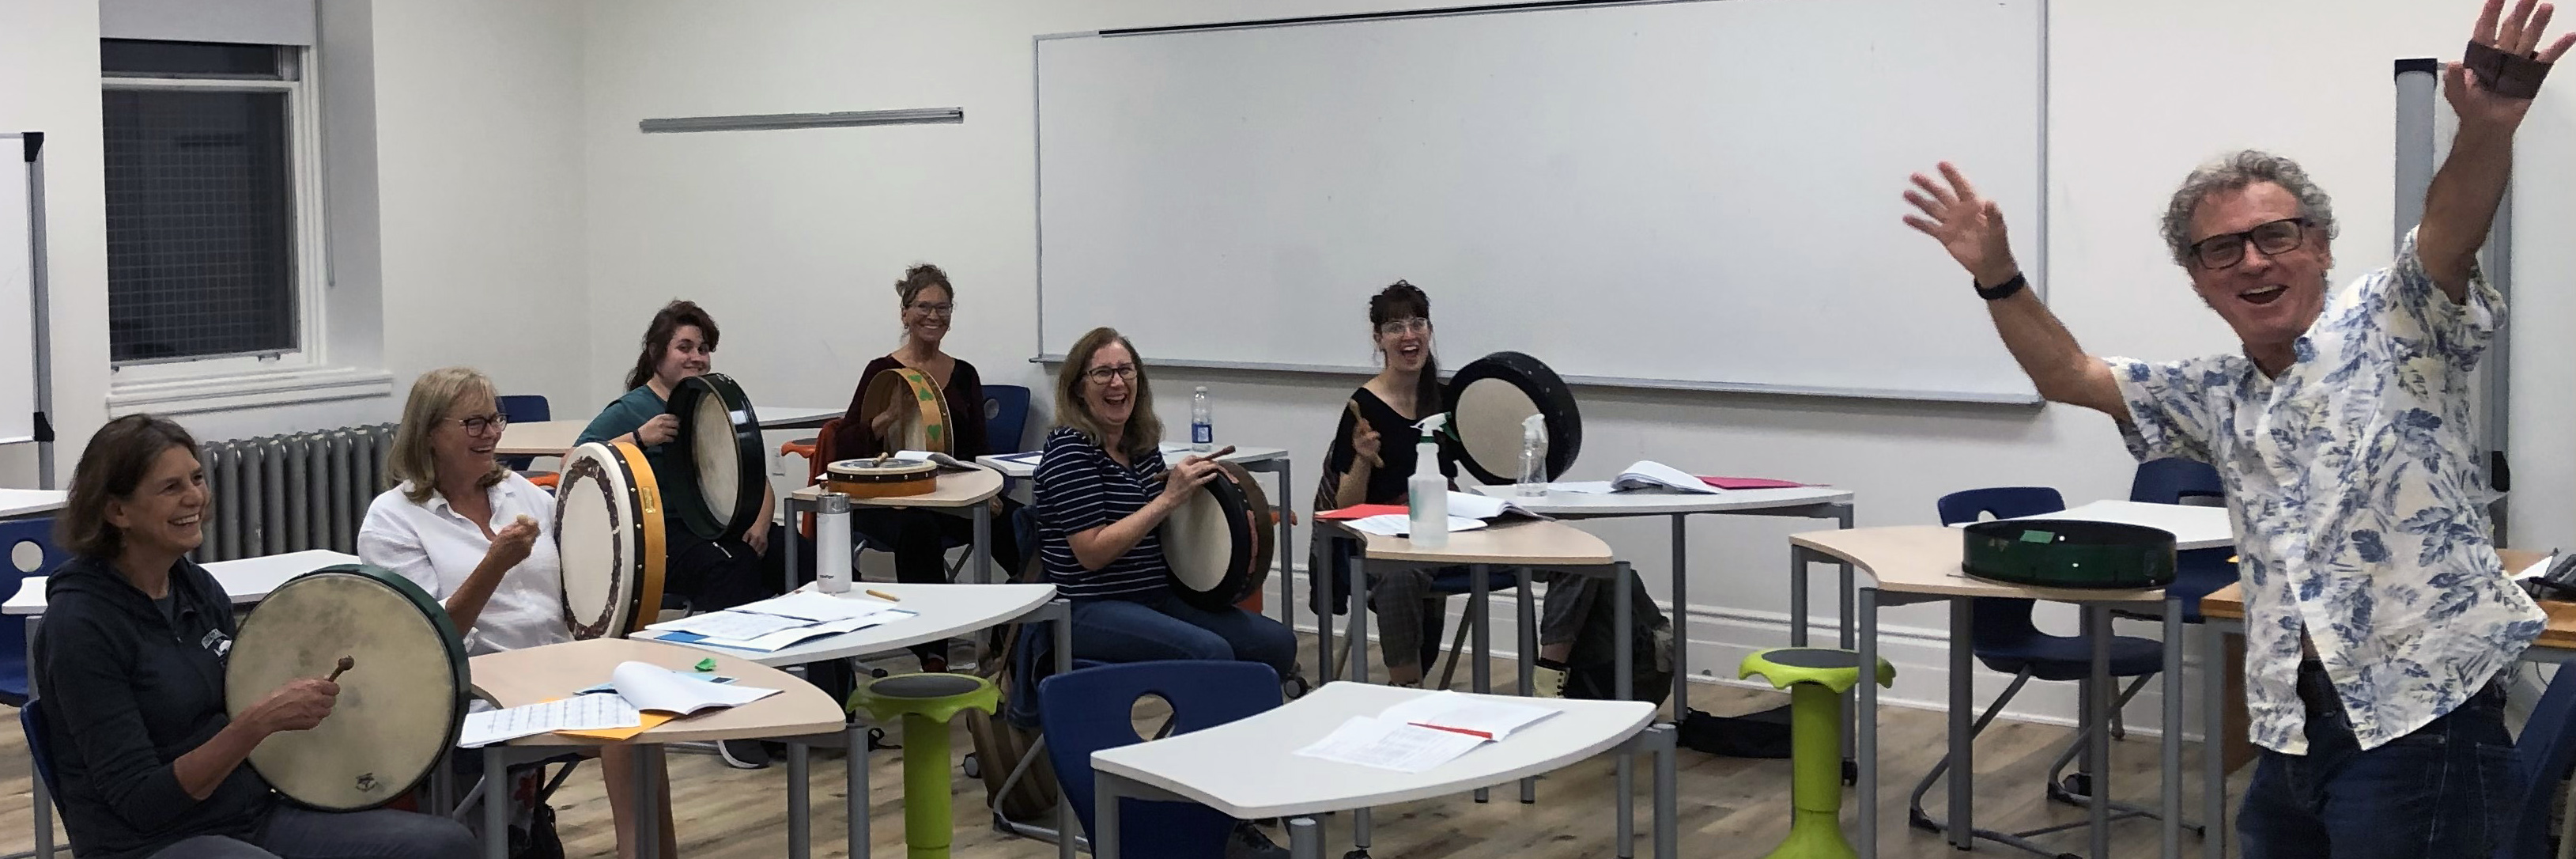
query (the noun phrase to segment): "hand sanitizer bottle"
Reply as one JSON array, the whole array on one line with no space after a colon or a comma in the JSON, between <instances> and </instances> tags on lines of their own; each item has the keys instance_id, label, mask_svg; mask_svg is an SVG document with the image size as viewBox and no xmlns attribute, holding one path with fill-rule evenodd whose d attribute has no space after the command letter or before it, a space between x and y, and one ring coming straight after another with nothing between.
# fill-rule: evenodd
<instances>
[{"instance_id":1,"label":"hand sanitizer bottle","mask_svg":"<svg viewBox=\"0 0 2576 859\"><path fill-rule=\"evenodd\" d=\"M1440 468L1439 446L1435 435L1447 418L1446 414L1436 414L1416 424L1420 434L1417 446L1417 464L1415 472L1408 480L1409 539L1415 547L1434 549L1446 547L1449 536L1447 498L1447 481Z\"/></svg>"}]
</instances>

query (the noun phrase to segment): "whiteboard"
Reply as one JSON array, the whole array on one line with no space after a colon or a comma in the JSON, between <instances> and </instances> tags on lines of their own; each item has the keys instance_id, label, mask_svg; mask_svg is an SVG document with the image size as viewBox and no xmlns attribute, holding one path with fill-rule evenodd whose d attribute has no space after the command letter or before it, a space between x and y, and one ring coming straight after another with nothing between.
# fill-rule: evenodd
<instances>
[{"instance_id":1,"label":"whiteboard","mask_svg":"<svg viewBox=\"0 0 2576 859\"><path fill-rule=\"evenodd\" d=\"M37 241L34 201L39 163L28 153L24 135L17 133L0 134L0 149L17 168L0 169L0 444L35 441L36 375L35 349L42 340L34 335L32 303L35 288Z\"/></svg>"},{"instance_id":2,"label":"whiteboard","mask_svg":"<svg viewBox=\"0 0 2576 859\"><path fill-rule=\"evenodd\" d=\"M1401 277L1432 296L1439 348L1450 367L1495 349L1531 352L1580 383L2035 403L1961 270L1933 242L1903 226L1905 176L1951 159L2003 206L2033 282L2042 282L2045 0L1705 0L1040 37L1036 42L1040 356L1053 357L1094 325L1119 327L1155 362L1280 369L1374 370L1365 299Z\"/></svg>"}]
</instances>

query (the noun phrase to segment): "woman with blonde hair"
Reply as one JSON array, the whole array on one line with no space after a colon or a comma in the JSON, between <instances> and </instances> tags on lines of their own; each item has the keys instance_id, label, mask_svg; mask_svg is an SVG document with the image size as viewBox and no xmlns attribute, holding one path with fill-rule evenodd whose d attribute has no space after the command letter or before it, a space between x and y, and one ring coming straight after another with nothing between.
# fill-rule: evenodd
<instances>
[{"instance_id":1,"label":"woman with blonde hair","mask_svg":"<svg viewBox=\"0 0 2576 859\"><path fill-rule=\"evenodd\" d=\"M393 487L374 498L356 541L361 560L404 576L441 601L472 654L482 654L571 641L561 602L562 568L554 533L555 497L500 463L494 453L506 426L491 379L470 367L447 367L424 373L412 384L386 465ZM609 790L620 856L635 856L630 791ZM633 777L634 749L626 746L602 747L603 767L608 784L627 785ZM675 856L676 844L666 795L660 804L661 856Z\"/></svg>"}]
</instances>

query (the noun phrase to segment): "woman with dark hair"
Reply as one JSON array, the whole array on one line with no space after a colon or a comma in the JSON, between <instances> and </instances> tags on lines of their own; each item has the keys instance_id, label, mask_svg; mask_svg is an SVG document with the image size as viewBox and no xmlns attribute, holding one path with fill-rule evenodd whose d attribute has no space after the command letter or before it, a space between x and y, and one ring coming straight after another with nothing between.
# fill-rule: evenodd
<instances>
[{"instance_id":1,"label":"woman with dark hair","mask_svg":"<svg viewBox=\"0 0 2576 859\"><path fill-rule=\"evenodd\" d=\"M1294 634L1275 620L1234 606L1211 612L1184 604L1172 590L1157 528L1172 511L1218 474L1212 455L1192 455L1167 468L1160 450L1161 423L1154 413L1145 364L1125 338L1110 328L1097 328L1075 341L1057 378L1058 426L1047 438L1033 484L1045 570L1061 594L1072 599L1075 658L1115 662L1182 659L1242 660L1269 664L1285 679L1296 674Z\"/></svg>"},{"instance_id":2,"label":"woman with dark hair","mask_svg":"<svg viewBox=\"0 0 2576 859\"><path fill-rule=\"evenodd\" d=\"M1407 482L1418 466L1419 420L1449 410L1433 350L1433 330L1427 293L1401 279L1371 296L1367 313L1382 369L1351 394L1327 453L1315 500L1315 510L1333 510L1360 504L1406 504ZM1419 685L1426 665L1436 657L1445 616L1443 596L1430 593L1434 577L1448 570L1409 569L1389 574L1370 573L1370 604L1379 617L1381 653L1393 684ZM1549 589L1541 625L1542 652L1536 661L1535 692L1552 696L1562 688L1566 658L1591 594L1590 579L1558 576ZM1340 553L1322 551L1310 556L1309 569L1328 570L1328 585L1338 591L1342 577ZM1449 446L1441 446L1439 471L1454 480L1458 470ZM1317 542L1331 538L1319 529Z\"/></svg>"},{"instance_id":3,"label":"woman with dark hair","mask_svg":"<svg viewBox=\"0 0 2576 859\"><path fill-rule=\"evenodd\" d=\"M708 372L720 333L711 317L693 302L675 299L656 313L642 339L638 360L625 379L629 390L602 410L577 438L577 444L616 440L638 445L656 474L674 474L669 457L692 455L669 444L678 436L678 418L668 413L666 401L681 380ZM747 531L739 540L712 541L699 538L666 507L665 592L688 596L697 611L712 611L752 602L775 594L784 571L780 553L767 552L776 499L764 480L762 507ZM730 741L720 744L728 763L745 769L766 765L766 756L755 741Z\"/></svg>"},{"instance_id":4,"label":"woman with dark hair","mask_svg":"<svg viewBox=\"0 0 2576 859\"><path fill-rule=\"evenodd\" d=\"M847 412L838 425L831 450L835 458L872 457L899 449L899 443L886 437L897 413L869 416L862 409L869 382L886 370L910 367L938 383L949 413L951 435L948 453L965 462L982 455L1017 451L1017 438L994 444L988 437L981 379L973 364L942 352L941 345L953 319L955 291L944 272L934 264L913 265L894 286L905 336L896 350L872 361L862 371ZM891 547L899 582L940 583L948 580L943 561L947 545L972 540L972 520L922 508L863 507L852 510L851 525L877 545ZM991 503L998 526L991 530L991 554L996 565L1014 575L1025 562L1008 521L1017 505L997 496ZM947 664L945 643L926 643L913 648L925 671L945 671Z\"/></svg>"},{"instance_id":5,"label":"woman with dark hair","mask_svg":"<svg viewBox=\"0 0 2576 859\"><path fill-rule=\"evenodd\" d=\"M330 814L282 803L246 760L271 734L311 729L331 716L339 686L321 677L298 679L270 692L235 718L228 718L223 680L236 624L230 598L208 572L184 557L202 542L207 493L193 438L174 422L142 414L111 420L92 437L76 468L66 508L57 518L57 542L75 556L47 579L47 611L33 650L34 684L41 689L58 808L75 851L86 859L265 859L311 857L463 859L477 852L473 835L454 820L396 810Z\"/></svg>"}]
</instances>

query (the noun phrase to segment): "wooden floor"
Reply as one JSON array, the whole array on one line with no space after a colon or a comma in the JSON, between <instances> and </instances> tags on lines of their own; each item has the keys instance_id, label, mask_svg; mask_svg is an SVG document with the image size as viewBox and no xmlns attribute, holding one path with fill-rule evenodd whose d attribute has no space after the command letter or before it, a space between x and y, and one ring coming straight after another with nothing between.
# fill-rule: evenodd
<instances>
[{"instance_id":1,"label":"wooden floor","mask_svg":"<svg viewBox=\"0 0 2576 859\"><path fill-rule=\"evenodd\" d=\"M1539 804L1524 807L1508 785L1482 806L1465 795L1377 809L1371 855L1379 859L1512 856L1521 859L1577 859L1612 856L1612 763L1607 755L1560 771L1539 782ZM1788 830L1789 761L1722 758L1682 749L1679 761L1679 830L1682 853L1691 857L1755 857L1767 852ZM682 850L686 856L761 859L786 856L784 763L762 770L733 770L711 755L673 752L669 763ZM2042 788L2048 763L2071 735L2065 728L1998 721L1978 743L1976 794L1982 826L2021 829L2082 820L2082 810L2047 803ZM1882 857L1950 857L1960 855L1934 835L1905 827L1907 793L1943 752L1945 720L1936 712L1889 708L1882 712ZM1048 843L999 834L990 826L982 783L959 775L954 781L955 859L1045 859L1056 854ZM608 810L596 766L584 765L553 799L570 856L614 857ZM20 731L0 730L0 853L29 848L29 772ZM843 761L835 754L815 759L812 772L814 857L844 857ZM900 752L876 754L871 777L874 856L903 856ZM2114 744L2113 794L2143 805L2155 802L2155 741L2137 736ZM1741 714L1787 702L1783 693L1694 685L1693 706L1712 713ZM2160 842L2153 821L2114 823L2114 856L2155 857ZM1650 856L1650 769L1640 765L1637 856ZM1350 826L1347 815L1326 821L1329 856L1349 850ZM2081 828L2041 839L2053 849L2082 853L2088 838ZM2185 808L2198 809L2197 773L2185 782ZM1987 855L2028 855L1990 843L1977 849ZM961 727L952 736L961 754L972 745ZM2199 841L2185 833L2185 855L2198 855ZM1497 666L1496 678L1512 677L1509 666ZM2197 761L2198 748L2186 746L2186 761ZM909 659L888 666L909 671ZM2229 785L2242 788L2242 771Z\"/></svg>"}]
</instances>

